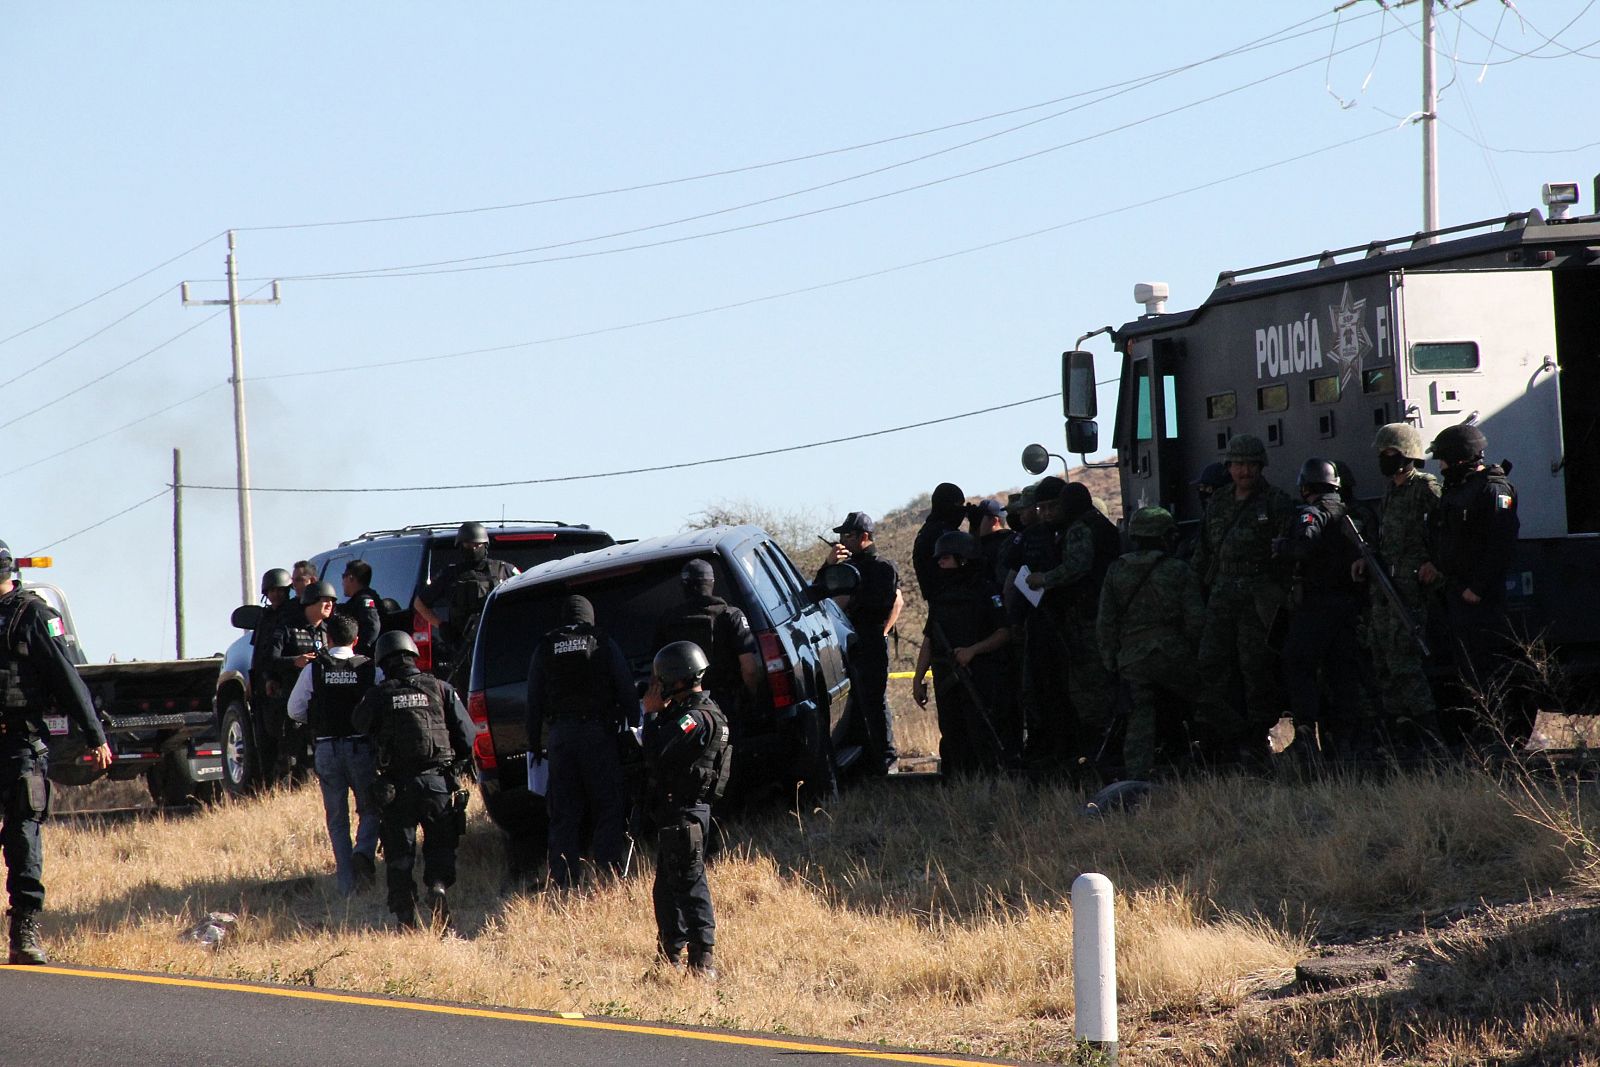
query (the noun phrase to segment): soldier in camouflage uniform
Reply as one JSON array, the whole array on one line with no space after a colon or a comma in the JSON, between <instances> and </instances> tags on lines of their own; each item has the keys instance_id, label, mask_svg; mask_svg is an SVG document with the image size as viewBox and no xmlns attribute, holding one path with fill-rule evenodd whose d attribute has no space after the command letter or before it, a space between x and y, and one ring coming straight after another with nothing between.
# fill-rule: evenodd
<instances>
[{"instance_id":1,"label":"soldier in camouflage uniform","mask_svg":"<svg viewBox=\"0 0 1600 1067\"><path fill-rule=\"evenodd\" d=\"M1068 697L1074 718L1073 754L1080 763L1097 755L1113 717L1116 695L1114 679L1103 667L1096 634L1096 617L1104 575L1121 553L1121 537L1115 526L1094 504L1086 485L1067 482L1056 499L1040 503L1046 521L1060 524L1059 565L1039 573L1029 573L1028 586L1046 591L1038 609L1054 622L1066 652Z\"/></svg>"},{"instance_id":2,"label":"soldier in camouflage uniform","mask_svg":"<svg viewBox=\"0 0 1600 1067\"><path fill-rule=\"evenodd\" d=\"M1285 601L1281 567L1271 560L1271 543L1296 509L1286 493L1264 481L1267 451L1259 438L1241 433L1230 440L1226 455L1232 487L1216 490L1207 506L1192 564L1208 594L1206 621L1198 653L1202 690L1196 721L1216 757L1228 760L1241 745L1251 754L1266 755L1266 732L1279 719L1282 705L1276 657L1268 646L1266 621ZM1235 672L1242 676L1245 703L1243 715L1234 707L1231 699Z\"/></svg>"},{"instance_id":3,"label":"soldier in camouflage uniform","mask_svg":"<svg viewBox=\"0 0 1600 1067\"><path fill-rule=\"evenodd\" d=\"M1119 673L1128 690L1130 706L1123 746L1124 776L1133 779L1148 779L1154 770L1157 747L1157 701L1163 694L1191 701L1197 678L1196 653L1204 623L1204 610L1199 579L1189 565L1171 554L1177 527L1171 514L1161 507L1145 507L1134 513L1127 528L1135 549L1111 564L1103 584L1098 608L1097 633L1103 665L1110 671Z\"/></svg>"},{"instance_id":4,"label":"soldier in camouflage uniform","mask_svg":"<svg viewBox=\"0 0 1600 1067\"><path fill-rule=\"evenodd\" d=\"M1425 455L1420 431L1405 422L1383 425L1374 440L1380 470L1389 481L1373 547L1378 560L1386 569L1396 591L1416 622L1425 620L1425 597L1416 571L1429 558L1427 520L1439 501L1440 488L1436 478L1422 471ZM1419 650L1399 615L1375 582L1370 591L1369 638L1388 725L1409 742L1437 729L1436 706ZM1365 567L1358 561L1358 575Z\"/></svg>"}]
</instances>

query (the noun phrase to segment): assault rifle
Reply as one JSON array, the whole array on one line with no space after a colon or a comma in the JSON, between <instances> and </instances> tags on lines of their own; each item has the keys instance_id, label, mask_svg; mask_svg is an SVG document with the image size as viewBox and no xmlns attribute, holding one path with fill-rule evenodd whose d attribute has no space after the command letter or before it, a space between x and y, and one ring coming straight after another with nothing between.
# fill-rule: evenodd
<instances>
[{"instance_id":1,"label":"assault rifle","mask_svg":"<svg viewBox=\"0 0 1600 1067\"><path fill-rule=\"evenodd\" d=\"M1345 513L1340 520L1342 532L1358 551L1365 565L1366 574L1377 582L1380 589L1424 657L1431 657L1431 651L1425 636L1425 629L1422 623L1414 617L1394 586L1390 576L1352 521L1349 514Z\"/></svg>"},{"instance_id":2,"label":"assault rifle","mask_svg":"<svg viewBox=\"0 0 1600 1067\"><path fill-rule=\"evenodd\" d=\"M930 617L926 631L933 642L933 650L939 655L947 659L956 679L970 700L977 718L982 724L999 766L1006 766L1008 758L1004 744L996 728L987 702L975 682L969 668L961 666L956 660L954 648L948 639L940 623Z\"/></svg>"}]
</instances>

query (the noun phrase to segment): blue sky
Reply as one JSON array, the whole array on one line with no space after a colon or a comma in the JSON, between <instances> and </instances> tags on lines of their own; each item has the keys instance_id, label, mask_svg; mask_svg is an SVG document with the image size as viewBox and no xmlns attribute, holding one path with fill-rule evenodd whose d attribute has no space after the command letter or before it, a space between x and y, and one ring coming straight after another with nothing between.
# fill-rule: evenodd
<instances>
[{"instance_id":1,"label":"blue sky","mask_svg":"<svg viewBox=\"0 0 1600 1067\"><path fill-rule=\"evenodd\" d=\"M0 339L0 381L8 379L1 538L26 553L160 492L181 447L187 482L231 486L234 474L226 317L179 305L178 282L220 298L225 229L237 227L246 290L283 277L283 304L243 311L253 482L262 487L445 485L588 474L778 448L1024 400L1056 389L1058 353L1089 329L1134 318L1133 283L1167 280L1175 310L1203 301L1218 271L1409 232L1420 227L1420 80L1419 9L1280 0L1213 4L341 4L59 3L15 9L0 40L0 195L9 206L0 261ZM1061 445L1059 405L1046 401L941 426L779 456L677 471L497 490L254 496L258 569L308 555L368 528L501 515L595 523L622 538L668 532L713 501L748 500L833 521L849 509L883 512L948 479L975 493L1018 485L1023 444ZM1478 3L1440 14L1441 221L1449 225L1536 206L1542 181L1577 180L1588 211L1600 150L1592 141L1600 19L1591 2ZM171 655L171 498L163 497L51 549L92 658ZM222 649L239 586L233 494L192 489L184 494L189 652ZM495 268L409 277L311 279L304 276L543 250L468 262ZM285 229L261 228L456 211L555 199L559 202L404 221ZM35 330L29 328L192 247L176 262ZM52 460L38 461L211 388L197 399ZM353 371L352 367L511 345L506 351Z\"/></svg>"}]
</instances>

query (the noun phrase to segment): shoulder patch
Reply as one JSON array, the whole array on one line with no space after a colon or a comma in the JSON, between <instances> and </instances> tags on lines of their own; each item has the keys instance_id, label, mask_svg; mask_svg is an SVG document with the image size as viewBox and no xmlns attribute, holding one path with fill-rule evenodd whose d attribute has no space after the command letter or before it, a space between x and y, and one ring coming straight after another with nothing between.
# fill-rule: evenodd
<instances>
[{"instance_id":1,"label":"shoulder patch","mask_svg":"<svg viewBox=\"0 0 1600 1067\"><path fill-rule=\"evenodd\" d=\"M1498 510L1511 510L1514 506L1515 500L1512 494L1502 489L1495 490L1495 505Z\"/></svg>"},{"instance_id":2,"label":"shoulder patch","mask_svg":"<svg viewBox=\"0 0 1600 1067\"><path fill-rule=\"evenodd\" d=\"M49 619L46 623L46 631L49 636L57 638L63 637L65 634L64 624L61 618L58 616Z\"/></svg>"},{"instance_id":3,"label":"shoulder patch","mask_svg":"<svg viewBox=\"0 0 1600 1067\"><path fill-rule=\"evenodd\" d=\"M1310 511L1302 513L1301 518L1302 524L1306 526L1313 526L1316 522L1316 516Z\"/></svg>"},{"instance_id":4,"label":"shoulder patch","mask_svg":"<svg viewBox=\"0 0 1600 1067\"><path fill-rule=\"evenodd\" d=\"M685 714L678 720L677 725L680 730L685 734L692 734L698 727L698 725L691 715Z\"/></svg>"},{"instance_id":5,"label":"shoulder patch","mask_svg":"<svg viewBox=\"0 0 1600 1067\"><path fill-rule=\"evenodd\" d=\"M996 593L995 595L991 595L990 599L993 607L1002 609L1003 605L1002 597Z\"/></svg>"}]
</instances>

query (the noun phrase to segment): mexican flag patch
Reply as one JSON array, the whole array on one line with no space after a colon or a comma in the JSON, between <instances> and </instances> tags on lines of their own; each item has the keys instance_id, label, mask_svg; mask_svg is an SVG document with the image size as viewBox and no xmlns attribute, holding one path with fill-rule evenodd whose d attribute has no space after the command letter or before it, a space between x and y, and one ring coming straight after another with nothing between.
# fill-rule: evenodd
<instances>
[{"instance_id":1,"label":"mexican flag patch","mask_svg":"<svg viewBox=\"0 0 1600 1067\"><path fill-rule=\"evenodd\" d=\"M49 636L58 638L63 637L65 632L63 622L59 617L48 619L46 626L46 631Z\"/></svg>"},{"instance_id":2,"label":"mexican flag patch","mask_svg":"<svg viewBox=\"0 0 1600 1067\"><path fill-rule=\"evenodd\" d=\"M685 734L691 734L699 726L691 716L686 714L679 719L677 724L680 730Z\"/></svg>"}]
</instances>

